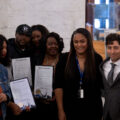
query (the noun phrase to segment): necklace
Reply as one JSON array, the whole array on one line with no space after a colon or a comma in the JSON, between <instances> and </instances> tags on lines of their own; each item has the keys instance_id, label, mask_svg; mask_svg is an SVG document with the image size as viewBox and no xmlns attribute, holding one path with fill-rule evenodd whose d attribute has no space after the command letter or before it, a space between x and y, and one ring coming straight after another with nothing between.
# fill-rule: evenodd
<instances>
[{"instance_id":1,"label":"necklace","mask_svg":"<svg viewBox=\"0 0 120 120\"><path fill-rule=\"evenodd\" d=\"M45 61L46 65L50 65L55 67L58 61L59 56L58 54L55 58L51 59L48 58L48 56L46 56L46 63Z\"/></svg>"}]
</instances>

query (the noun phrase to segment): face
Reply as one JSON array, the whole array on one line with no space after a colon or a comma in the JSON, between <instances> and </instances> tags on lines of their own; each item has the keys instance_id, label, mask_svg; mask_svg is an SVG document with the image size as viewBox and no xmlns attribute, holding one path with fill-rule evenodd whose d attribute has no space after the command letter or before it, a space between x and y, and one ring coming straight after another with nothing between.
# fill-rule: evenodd
<instances>
[{"instance_id":1,"label":"face","mask_svg":"<svg viewBox=\"0 0 120 120\"><path fill-rule=\"evenodd\" d=\"M1 58L5 58L7 53L7 45L5 41L3 43L3 48L1 52Z\"/></svg>"},{"instance_id":2,"label":"face","mask_svg":"<svg viewBox=\"0 0 120 120\"><path fill-rule=\"evenodd\" d=\"M117 41L113 41L113 44L111 44L107 45L107 53L109 57L110 57L113 62L118 61L116 60L120 59L120 46L118 42Z\"/></svg>"},{"instance_id":3,"label":"face","mask_svg":"<svg viewBox=\"0 0 120 120\"><path fill-rule=\"evenodd\" d=\"M55 38L53 37L49 37L47 40L46 46L47 50L46 48L47 55L48 54L52 56L56 56L58 53L58 48L59 50L58 44Z\"/></svg>"},{"instance_id":4,"label":"face","mask_svg":"<svg viewBox=\"0 0 120 120\"><path fill-rule=\"evenodd\" d=\"M39 42L42 37L42 33L40 31L36 30L32 32L32 39L33 43L37 46L39 46Z\"/></svg>"},{"instance_id":5,"label":"face","mask_svg":"<svg viewBox=\"0 0 120 120\"><path fill-rule=\"evenodd\" d=\"M73 37L73 44L77 55L82 55L86 53L87 48L88 44L87 46L87 40L85 36L79 33L76 33Z\"/></svg>"},{"instance_id":6,"label":"face","mask_svg":"<svg viewBox=\"0 0 120 120\"><path fill-rule=\"evenodd\" d=\"M27 46L25 45L29 44L30 40L30 37L23 35L16 34L16 41L18 45L22 47L23 46Z\"/></svg>"}]
</instances>

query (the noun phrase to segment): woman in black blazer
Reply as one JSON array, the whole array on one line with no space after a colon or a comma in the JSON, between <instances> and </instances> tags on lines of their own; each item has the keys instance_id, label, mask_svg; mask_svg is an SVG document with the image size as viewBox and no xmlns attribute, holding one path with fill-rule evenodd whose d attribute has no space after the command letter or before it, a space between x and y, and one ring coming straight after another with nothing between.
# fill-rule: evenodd
<instances>
[{"instance_id":1,"label":"woman in black blazer","mask_svg":"<svg viewBox=\"0 0 120 120\"><path fill-rule=\"evenodd\" d=\"M100 90L102 86L101 77L99 70L99 66L102 61L102 59L100 55L95 52L93 48L92 39L90 34L87 30L83 28L79 28L73 32L71 39L70 48L70 52L61 57L56 67L55 79L54 88L58 109L58 114L59 120L87 120L88 118L92 120L101 120L102 116L102 107L101 94Z\"/></svg>"}]
</instances>

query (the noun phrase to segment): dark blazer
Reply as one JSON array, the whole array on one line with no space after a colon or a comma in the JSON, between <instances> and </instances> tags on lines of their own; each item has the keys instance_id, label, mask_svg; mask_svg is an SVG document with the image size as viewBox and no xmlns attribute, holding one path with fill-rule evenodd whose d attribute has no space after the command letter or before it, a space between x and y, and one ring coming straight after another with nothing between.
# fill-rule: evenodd
<instances>
[{"instance_id":1,"label":"dark blazer","mask_svg":"<svg viewBox=\"0 0 120 120\"><path fill-rule=\"evenodd\" d=\"M96 76L98 77L94 80L88 79L86 81L85 76L86 73L84 73L83 78L83 83L84 93L85 98L83 99L79 99L78 96L79 84L80 80L80 76L76 61L75 57L74 56L73 61L75 65L75 66L73 69L73 71L74 77L67 77L67 79L65 78L64 73L67 60L68 54L66 54L60 58L60 59L56 67L55 81L54 85L54 89L59 88L63 88L63 95L64 103L64 107L67 117L68 120L87 120L88 118L92 120L101 120L102 114L102 109L101 92L100 93L101 85L101 76L99 70L99 66L102 61L102 60L101 56L96 53L95 54L96 72Z\"/></svg>"},{"instance_id":2,"label":"dark blazer","mask_svg":"<svg viewBox=\"0 0 120 120\"><path fill-rule=\"evenodd\" d=\"M104 87L104 95L105 99L104 110L103 114L104 120L105 120L109 119L106 117L110 116L111 118L111 120L120 120L120 73L118 74L115 80L111 86L109 84L105 77L103 67L103 65L111 58L107 58L100 66L100 70L102 74Z\"/></svg>"}]
</instances>

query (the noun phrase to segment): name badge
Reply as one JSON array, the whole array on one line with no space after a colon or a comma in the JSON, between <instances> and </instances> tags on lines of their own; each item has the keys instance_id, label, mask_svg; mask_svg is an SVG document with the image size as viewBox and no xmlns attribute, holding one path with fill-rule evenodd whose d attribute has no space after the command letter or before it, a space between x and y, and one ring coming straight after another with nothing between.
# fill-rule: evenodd
<instances>
[{"instance_id":1,"label":"name badge","mask_svg":"<svg viewBox=\"0 0 120 120\"><path fill-rule=\"evenodd\" d=\"M79 98L84 98L84 90L83 89L79 89Z\"/></svg>"}]
</instances>

